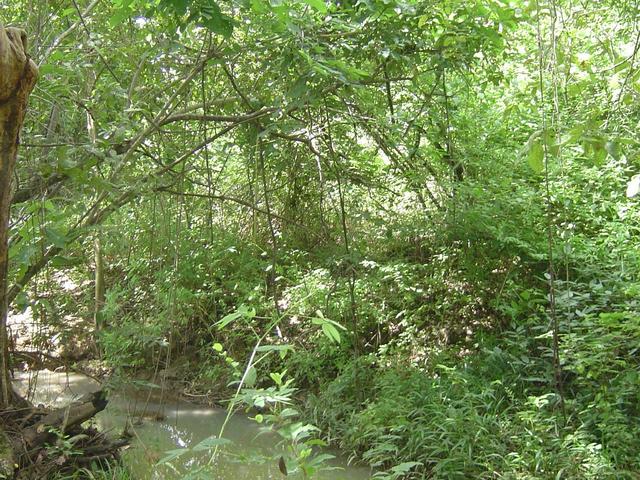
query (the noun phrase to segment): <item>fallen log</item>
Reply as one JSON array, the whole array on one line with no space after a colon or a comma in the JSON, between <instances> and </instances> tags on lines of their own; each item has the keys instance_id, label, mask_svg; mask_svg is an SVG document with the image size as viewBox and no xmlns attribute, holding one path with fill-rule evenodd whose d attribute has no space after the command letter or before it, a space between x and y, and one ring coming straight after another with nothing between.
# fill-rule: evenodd
<instances>
[{"instance_id":1,"label":"fallen log","mask_svg":"<svg viewBox=\"0 0 640 480\"><path fill-rule=\"evenodd\" d=\"M104 409L108 403L105 392L101 390L100 391L86 394L77 401L73 402L66 406L53 411L31 426L22 431L22 436L26 449L29 450L44 444L56 438L56 430L59 434L63 434L68 430L85 422Z\"/></svg>"},{"instance_id":2,"label":"fallen log","mask_svg":"<svg viewBox=\"0 0 640 480\"><path fill-rule=\"evenodd\" d=\"M49 411L42 407L33 407L0 411L0 478L11 478L15 480L32 480L36 478L47 478L54 473L59 474L70 474L93 465L103 468L120 460L120 452L129 445L129 440L123 437L112 439L92 426L82 424L106 408L107 402L104 390L86 394L79 399L64 407Z\"/></svg>"}]
</instances>

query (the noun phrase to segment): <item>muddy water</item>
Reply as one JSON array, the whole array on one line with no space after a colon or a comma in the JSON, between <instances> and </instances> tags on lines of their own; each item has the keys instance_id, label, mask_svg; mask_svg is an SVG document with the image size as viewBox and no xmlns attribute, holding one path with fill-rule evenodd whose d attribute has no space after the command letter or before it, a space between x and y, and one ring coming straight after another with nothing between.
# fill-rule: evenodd
<instances>
[{"instance_id":1,"label":"muddy water","mask_svg":"<svg viewBox=\"0 0 640 480\"><path fill-rule=\"evenodd\" d=\"M125 452L124 459L136 480L181 480L187 478L189 471L209 463L211 455L207 452L189 453L181 456L167 465L157 465L158 460L166 456L167 451L193 446L204 439L219 433L227 412L222 409L205 407L182 401L174 401L162 404L138 395L119 393L111 396L109 406L96 417L96 422L103 430L113 430L116 435L122 431L132 413L145 410L152 419L146 419L140 424L129 428L134 434L131 448ZM213 480L281 480L285 478L278 469L278 460L281 449L278 445L279 437L273 433L260 433L259 425L242 415L234 415L227 424L223 437L233 442L224 448L224 453L216 459L209 472L204 476L193 478L205 478ZM38 372L32 402L55 406L63 405L85 393L97 390L98 384L87 377L77 374L55 373L46 370ZM329 465L335 470L320 472L315 478L321 480L363 480L371 478L370 469L349 467L343 459L338 458ZM24 395L35 380L27 374L19 374L16 379L16 386ZM302 478L291 475L287 478Z\"/></svg>"}]
</instances>

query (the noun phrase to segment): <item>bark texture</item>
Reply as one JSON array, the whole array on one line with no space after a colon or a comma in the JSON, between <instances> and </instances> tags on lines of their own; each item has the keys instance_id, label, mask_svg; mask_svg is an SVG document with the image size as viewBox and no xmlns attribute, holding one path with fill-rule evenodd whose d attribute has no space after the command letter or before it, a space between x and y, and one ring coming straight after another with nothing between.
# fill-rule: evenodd
<instances>
[{"instance_id":1,"label":"bark texture","mask_svg":"<svg viewBox=\"0 0 640 480\"><path fill-rule=\"evenodd\" d=\"M95 233L94 244L95 270L94 274L95 284L94 324L95 326L94 347L99 358L102 358L103 352L99 336L99 334L104 327L103 311L105 303L105 289L104 266L101 241L98 231Z\"/></svg>"},{"instance_id":2,"label":"bark texture","mask_svg":"<svg viewBox=\"0 0 640 480\"><path fill-rule=\"evenodd\" d=\"M104 391L98 391L98 392L86 394L77 401L66 406L53 411L47 415L38 422L22 431L22 437L28 450L38 447L55 438L55 435L51 433L51 428L57 429L59 432L63 433L91 418L105 408L107 403Z\"/></svg>"},{"instance_id":3,"label":"bark texture","mask_svg":"<svg viewBox=\"0 0 640 480\"><path fill-rule=\"evenodd\" d=\"M9 377L8 339L6 326L8 309L7 286L8 262L8 235L9 213L11 198L10 185L16 161L19 142L19 134L24 118L29 96L36 82L38 70L36 65L27 54L27 37L24 31L11 27L4 28L0 23L0 408L5 408L13 403L13 393Z\"/></svg>"}]
</instances>

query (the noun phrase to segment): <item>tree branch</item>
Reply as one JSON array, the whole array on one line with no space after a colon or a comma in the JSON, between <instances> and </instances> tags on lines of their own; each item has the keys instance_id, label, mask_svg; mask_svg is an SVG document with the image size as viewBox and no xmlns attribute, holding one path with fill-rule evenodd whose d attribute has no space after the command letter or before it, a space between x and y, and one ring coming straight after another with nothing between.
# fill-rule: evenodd
<instances>
[{"instance_id":1,"label":"tree branch","mask_svg":"<svg viewBox=\"0 0 640 480\"><path fill-rule=\"evenodd\" d=\"M105 221L113 212L132 201L141 194L143 186L180 164L202 149L238 126L252 120L244 120L226 127L214 135L206 139L174 161L147 174L132 186L128 188L119 196L107 205L100 209L100 205L108 194L100 195L92 207L86 211L76 224L66 235L69 244L82 237L87 230ZM28 267L25 272L7 292L8 304L12 303L23 288L34 277L47 265L50 260L64 250L61 246L50 245L39 259Z\"/></svg>"},{"instance_id":2,"label":"tree branch","mask_svg":"<svg viewBox=\"0 0 640 480\"><path fill-rule=\"evenodd\" d=\"M242 115L215 115L191 113L181 113L173 115L167 117L157 124L158 128L164 126L170 123L181 121L200 121L223 122L239 122L252 121L267 115L277 110L272 107L268 108L266 107L259 110Z\"/></svg>"},{"instance_id":3,"label":"tree branch","mask_svg":"<svg viewBox=\"0 0 640 480\"><path fill-rule=\"evenodd\" d=\"M229 201L249 208L259 213L266 215L270 215L273 217L293 225L306 229L306 226L292 219L267 211L256 206L247 201L234 197L224 195L189 193L175 191L159 187L156 191L185 196L190 197L205 198L223 201Z\"/></svg>"}]
</instances>

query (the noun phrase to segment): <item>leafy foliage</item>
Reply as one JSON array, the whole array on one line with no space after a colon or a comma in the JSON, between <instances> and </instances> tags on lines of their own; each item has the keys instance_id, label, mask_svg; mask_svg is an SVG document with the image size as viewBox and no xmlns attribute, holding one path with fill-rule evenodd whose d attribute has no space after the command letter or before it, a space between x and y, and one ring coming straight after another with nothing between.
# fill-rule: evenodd
<instances>
[{"instance_id":1,"label":"leafy foliage","mask_svg":"<svg viewBox=\"0 0 640 480\"><path fill-rule=\"evenodd\" d=\"M639 469L638 324L639 124L638 7L627 2L510 1L290 0L114 0L110 3L65 2L57 12L19 1L1 10L9 23L22 22L35 36L32 56L41 64L41 76L25 126L15 187L10 258L14 306L31 311L44 328L37 343L48 348L72 312L91 323L94 235L102 238L108 290L101 314L107 326L95 336L106 363L125 379L142 371L176 368L189 390L218 401L234 397L259 423L277 428L289 448L279 470L314 475L328 460L316 449L324 438L375 469L374 478L632 478ZM63 273L81 287L79 296L65 291L56 275ZM219 437L201 448L216 450Z\"/></svg>"}]
</instances>

